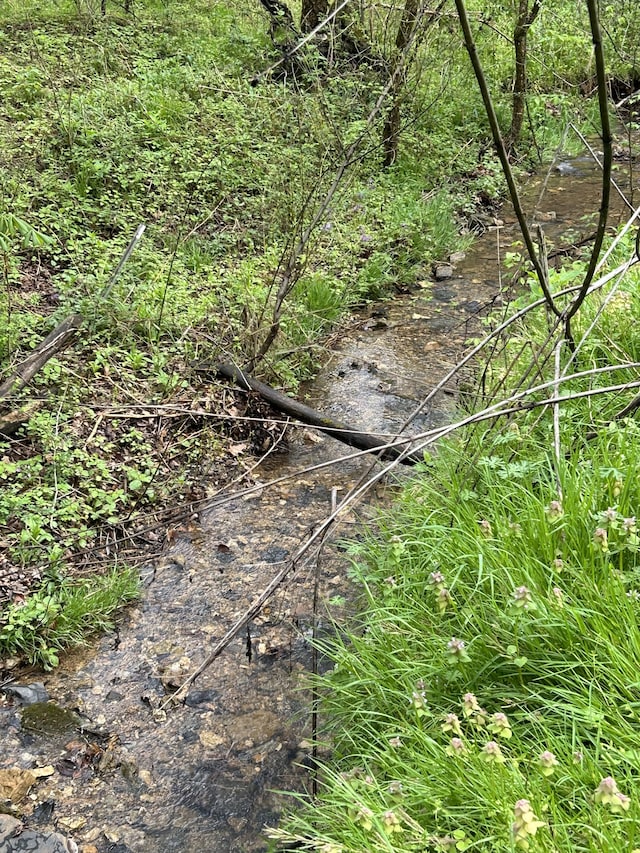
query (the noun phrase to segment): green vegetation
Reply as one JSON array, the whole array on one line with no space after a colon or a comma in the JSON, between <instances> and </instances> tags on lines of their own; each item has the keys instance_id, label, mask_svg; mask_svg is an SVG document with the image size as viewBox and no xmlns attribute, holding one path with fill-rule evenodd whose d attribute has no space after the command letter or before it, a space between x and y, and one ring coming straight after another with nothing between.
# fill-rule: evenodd
<instances>
[{"instance_id":1,"label":"green vegetation","mask_svg":"<svg viewBox=\"0 0 640 853\"><path fill-rule=\"evenodd\" d=\"M543 406L461 428L441 445L382 520L376 536L354 548L352 576L362 591L362 614L325 649L335 667L321 682L331 762L321 774L320 797L272 836L299 843L299 849L344 853L368 851L604 851L640 849L640 753L636 739L640 701L640 541L637 518L640 510L640 427L635 419L616 417L636 397L640 343L640 275L636 268L590 297L578 316L575 354L566 344L561 353L562 375L582 374L561 383L558 426L554 427L555 406ZM531 402L553 397L554 359L547 360L549 317L540 310L511 328L503 352L488 365L489 403L507 399L518 390L548 383L526 397ZM631 384L616 393L593 396L600 387ZM566 273L550 278L554 292L567 285ZM618 258L633 257L635 246L628 238ZM573 265L573 277L580 279L585 265ZM534 361L535 375L522 383Z\"/></svg>"},{"instance_id":2,"label":"green vegetation","mask_svg":"<svg viewBox=\"0 0 640 853\"><path fill-rule=\"evenodd\" d=\"M3 624L0 630L0 643L5 655L19 657L32 663L37 663L46 668L58 666L60 650L82 643L88 634L106 630L112 627L114 614L123 603L136 599L138 592L138 575L128 567L117 567L109 573L90 580L72 581L49 570L39 589L25 601L16 602L9 606L3 616Z\"/></svg>"},{"instance_id":3,"label":"green vegetation","mask_svg":"<svg viewBox=\"0 0 640 853\"><path fill-rule=\"evenodd\" d=\"M224 431L209 426L224 421L218 385L193 365L233 358L291 389L314 372L323 338L357 304L413 287L435 261L468 243L470 220L489 214L504 187L454 16L447 8L417 36L398 84L388 84L397 55L399 15L373 5L362 7L361 38L368 39L367 60L310 43L295 62L282 62L281 46L259 1L135 2L131 8L77 0L41 3L8 1L0 12L0 371L3 380L62 318L78 312L84 324L72 346L49 361L25 389L2 402L2 414L25 411L24 426L0 441L0 625L0 655L22 648L31 659L53 663L37 644L12 643L16 610L51 570L71 590L82 556L113 582L114 542L149 523L148 513L203 495L203 483L226 462ZM520 150L526 167L559 145L567 115L587 122L595 110L584 94L592 74L585 23L569 2L541 12L529 36L529 101ZM473 20L504 129L510 125L513 14L501 4L479 4ZM616 75L629 81L637 70L633 9L604 9ZM401 119L392 167L384 169L382 137L391 97ZM112 276L125 248L140 223L146 231L117 279ZM57 617L48 622L46 648L56 647ZM24 609L20 618L37 628L41 618ZM168 402L175 408L171 418L157 408Z\"/></svg>"}]
</instances>

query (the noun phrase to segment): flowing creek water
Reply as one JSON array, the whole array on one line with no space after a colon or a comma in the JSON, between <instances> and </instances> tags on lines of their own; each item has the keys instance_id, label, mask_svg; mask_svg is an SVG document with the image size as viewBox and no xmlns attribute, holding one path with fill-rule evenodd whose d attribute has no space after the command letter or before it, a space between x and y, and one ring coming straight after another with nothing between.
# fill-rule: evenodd
<instances>
[{"instance_id":1,"label":"flowing creek water","mask_svg":"<svg viewBox=\"0 0 640 853\"><path fill-rule=\"evenodd\" d=\"M206 656L210 649L330 510L336 494L342 497L371 463L359 459L316 472L296 474L307 466L349 453L339 443L298 429L286 455L273 456L252 476L257 483L288 475L286 481L202 514L145 575L142 599L125 614L117 631L66 659L58 670L20 681L43 681L50 707L23 703L34 697L9 695L0 706L2 747L0 768L50 767L28 796L25 821L35 832L3 843L0 823L0 849L69 850L50 831L74 838L83 853L265 851L264 825L275 824L287 798L275 790L303 790L309 783L309 699L301 677L312 666L309 639L313 618L314 574L303 567L191 687L185 704L161 710L166 697ZM310 404L335 418L372 432L392 433L459 357L469 336L478 332L478 313L500 302L499 259L517 237L512 218L505 212L453 267L451 278L421 282L414 293L368 310L341 339L307 393ZM587 155L550 174L538 214L550 246L575 242L594 231L601 174ZM338 545L328 544L319 562L320 630L329 629L330 601L347 590L348 559ZM414 433L448 421L454 413L456 387L444 388L410 428ZM389 500L390 479L353 512L339 530L342 537L357 536L358 525L370 523L377 502ZM532 177L527 192L530 210L545 178ZM28 837L38 838L39 847L28 846Z\"/></svg>"}]
</instances>

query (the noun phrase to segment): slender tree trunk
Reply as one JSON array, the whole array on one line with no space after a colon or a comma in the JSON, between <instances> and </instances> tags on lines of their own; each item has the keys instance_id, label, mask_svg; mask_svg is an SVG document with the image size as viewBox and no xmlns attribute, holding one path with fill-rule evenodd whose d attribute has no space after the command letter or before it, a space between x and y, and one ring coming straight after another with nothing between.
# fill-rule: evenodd
<instances>
[{"instance_id":1,"label":"slender tree trunk","mask_svg":"<svg viewBox=\"0 0 640 853\"><path fill-rule=\"evenodd\" d=\"M517 144L521 135L524 116L527 87L527 41L528 31L540 11L542 0L535 0L530 11L529 8L529 0L519 0L519 4L516 23L514 31L515 71L514 79L511 126L508 137L508 146L511 151Z\"/></svg>"},{"instance_id":2,"label":"slender tree trunk","mask_svg":"<svg viewBox=\"0 0 640 853\"><path fill-rule=\"evenodd\" d=\"M397 72L390 93L390 99L391 105L386 117L382 134L382 142L384 154L383 167L387 168L393 164L397 157L398 146L401 127L401 112L402 102L406 94L407 70L410 64L406 55L402 66ZM424 37L424 31L438 19L443 8L449 0L440 0L435 9L425 12L421 5L421 0L406 0L396 35L394 66L398 64L406 53L418 25L422 28L420 38Z\"/></svg>"},{"instance_id":3,"label":"slender tree trunk","mask_svg":"<svg viewBox=\"0 0 640 853\"><path fill-rule=\"evenodd\" d=\"M397 157L401 118L401 108L402 94L406 84L406 66L396 76L394 84L390 94L391 106L385 120L382 136L382 141L384 153L383 168L388 168L394 163ZM419 4L419 0L406 0L396 37L396 56L400 57L407 46L417 19Z\"/></svg>"}]
</instances>

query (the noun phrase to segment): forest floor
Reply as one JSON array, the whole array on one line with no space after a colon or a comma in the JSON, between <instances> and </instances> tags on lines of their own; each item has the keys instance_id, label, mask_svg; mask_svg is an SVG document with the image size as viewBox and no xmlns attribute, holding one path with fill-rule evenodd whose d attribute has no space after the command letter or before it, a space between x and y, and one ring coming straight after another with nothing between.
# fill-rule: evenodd
<instances>
[{"instance_id":1,"label":"forest floor","mask_svg":"<svg viewBox=\"0 0 640 853\"><path fill-rule=\"evenodd\" d=\"M0 664L9 681L24 663L54 669L63 651L110 625L118 609L138 596L140 565L182 539L197 537L199 513L222 488L250 477L257 460L281 444L281 426L258 398L237 393L215 375L217 362L235 360L293 394L312 376L358 307L396 295L432 293L432 271L492 222L504 185L460 38L449 26L433 32L412 82L416 103L407 110L398 159L391 169L381 168L381 116L370 120L384 84L378 67L346 63L295 81L261 75L278 57L260 4L140 2L132 15L64 1L47 9L29 0L5 4L0 15L0 250L2 257L0 368L3 381L64 317L79 314L83 322L71 345L51 359L26 387L2 402L4 411L25 413L21 428L0 438ZM335 763L326 769L321 800L274 834L286 842L327 853L383 849L640 850L635 722L638 712L637 566L638 540L637 426L616 417L634 398L635 369L640 357L637 276L633 273L587 304L574 323L579 356L563 345L549 351L549 317L539 311L496 345L479 378L486 399L506 400L535 376L544 387L530 397L537 405L562 371L585 372L562 385L572 401L524 410L500 427L463 427L416 482L407 487L378 533L353 554L364 607L357 624L326 652L336 663L324 706ZM589 135L595 102L578 94L588 52L583 29L559 28L553 50L564 71L562 86L542 68L532 74L524 174L537 160L573 153L583 143L566 129L577 114ZM479 46L489 65L503 120L509 109L510 49L491 38ZM554 290L574 284L584 273L584 259L574 253L551 277ZM278 318L277 295L286 270L295 270L295 283ZM522 269L520 307L538 295L537 285ZM622 263L634 253L628 235L609 262ZM127 245L142 223L146 230L120 269ZM312 240L296 257L297 239L311 223ZM167 584L184 583L178 561L166 573ZM521 246L508 246L506 263L519 266ZM602 381L617 385L616 393L593 397ZM362 143L352 160L344 161L354 139ZM224 746L206 729L204 746ZM160 642L148 653L165 660ZM347 175L331 196L337 174Z\"/></svg>"},{"instance_id":2,"label":"forest floor","mask_svg":"<svg viewBox=\"0 0 640 853\"><path fill-rule=\"evenodd\" d=\"M254 78L275 59L266 17L258 4L195 3L166 5L148 0L131 15L62 3L43 10L37 3L6 3L1 13L0 106L0 249L3 257L0 340L0 365L3 381L62 318L79 313L83 323L72 344L49 361L26 387L3 402L4 413L28 413L21 428L0 440L0 608L0 657L55 666L61 650L111 622L115 610L138 593L137 565L175 538L207 496L240 475L276 441L279 431L258 399L236 394L214 374L219 360L252 365L275 385L293 392L311 375L354 306L417 288L430 279L431 267L465 245L491 220L503 183L465 62L446 67L446 79L426 62L417 78L425 104L409 121L397 163L386 172L380 168L380 119L363 132L383 85L375 67L339 65L321 78L287 81ZM362 148L317 225L284 310L273 348L259 356L273 323L274 297L297 235L324 206L347 145L362 132ZM565 117L583 106L585 121L593 110L590 102L569 92L531 99L539 154L558 145ZM459 36L444 28L428 49L463 52ZM123 253L141 223L147 228L120 270Z\"/></svg>"}]
</instances>

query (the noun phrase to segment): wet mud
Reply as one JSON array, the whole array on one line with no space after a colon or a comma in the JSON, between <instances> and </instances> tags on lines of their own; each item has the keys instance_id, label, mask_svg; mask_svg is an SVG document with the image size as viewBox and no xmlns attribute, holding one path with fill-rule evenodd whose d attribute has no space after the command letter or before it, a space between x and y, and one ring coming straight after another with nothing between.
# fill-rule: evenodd
<instances>
[{"instance_id":1,"label":"wet mud","mask_svg":"<svg viewBox=\"0 0 640 853\"><path fill-rule=\"evenodd\" d=\"M255 484L291 474L290 479L205 513L179 532L165 555L144 573L142 599L124 615L117 631L67 659L56 672L31 677L43 687L7 696L0 706L2 734L1 768L53 768L36 781L20 805L26 824L45 835L54 831L72 839L83 853L265 851L264 826L274 825L289 799L277 791L304 790L310 785L309 696L303 677L313 664L310 645L316 577L319 631L332 631L331 618L340 615L340 600L348 591L348 560L337 538L322 551L318 567L302 563L292 578L192 686L183 705L166 705L166 700L260 592L371 463L357 459L312 473L295 473L319 462L352 454L335 440L299 428L292 436L288 455L271 457L251 475ZM450 276L438 281L427 275L410 295L368 309L342 338L305 396L310 405L364 430L392 436L429 390L458 360L470 336L478 334L480 315L504 299L499 263L517 236L509 213L485 217L484 232L464 258L454 258ZM589 157L571 161L572 171L550 173L538 215L550 245L579 240L593 231L601 178ZM414 434L452 419L459 384L443 389L410 427ZM377 502L388 500L395 484L388 478L365 503L352 511L337 532L338 537L358 536L359 525L371 525ZM532 204L544 178L530 181L527 204Z\"/></svg>"}]
</instances>

